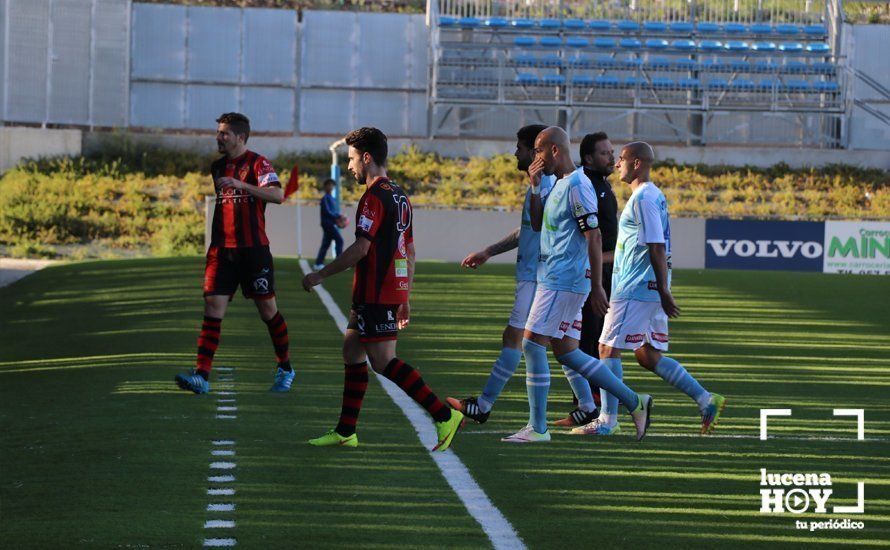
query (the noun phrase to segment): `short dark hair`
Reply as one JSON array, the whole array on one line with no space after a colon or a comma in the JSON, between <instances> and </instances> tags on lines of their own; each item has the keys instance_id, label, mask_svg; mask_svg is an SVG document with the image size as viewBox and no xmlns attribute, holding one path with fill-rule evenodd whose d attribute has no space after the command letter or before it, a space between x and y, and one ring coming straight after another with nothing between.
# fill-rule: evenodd
<instances>
[{"instance_id":1,"label":"short dark hair","mask_svg":"<svg viewBox=\"0 0 890 550\"><path fill-rule=\"evenodd\" d=\"M217 124L227 123L235 135L243 135L245 143L248 141L250 133L250 121L245 115L235 112L221 114L216 120Z\"/></svg>"},{"instance_id":2,"label":"short dark hair","mask_svg":"<svg viewBox=\"0 0 890 550\"><path fill-rule=\"evenodd\" d=\"M516 135L518 141L530 149L533 149L536 138L540 132L547 128L547 125L533 124L531 125L527 125L519 129Z\"/></svg>"},{"instance_id":3,"label":"short dark hair","mask_svg":"<svg viewBox=\"0 0 890 550\"><path fill-rule=\"evenodd\" d=\"M329 185L336 185L336 181L330 178L326 178L322 183L323 187Z\"/></svg>"},{"instance_id":4,"label":"short dark hair","mask_svg":"<svg viewBox=\"0 0 890 550\"><path fill-rule=\"evenodd\" d=\"M585 155L593 154L597 143L609 139L605 132L597 132L585 135L580 144L580 156L582 163Z\"/></svg>"},{"instance_id":5,"label":"short dark hair","mask_svg":"<svg viewBox=\"0 0 890 550\"><path fill-rule=\"evenodd\" d=\"M372 127L362 127L351 132L344 138L347 145L356 148L361 154L368 152L378 166L385 166L387 161L388 147L386 135L379 129Z\"/></svg>"}]
</instances>

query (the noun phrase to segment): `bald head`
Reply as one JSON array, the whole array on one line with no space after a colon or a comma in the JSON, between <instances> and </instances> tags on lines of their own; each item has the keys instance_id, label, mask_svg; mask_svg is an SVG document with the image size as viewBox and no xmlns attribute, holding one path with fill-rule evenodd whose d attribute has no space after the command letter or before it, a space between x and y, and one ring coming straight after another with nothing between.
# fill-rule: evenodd
<instances>
[{"instance_id":1,"label":"bald head","mask_svg":"<svg viewBox=\"0 0 890 550\"><path fill-rule=\"evenodd\" d=\"M619 176L622 181L633 185L636 182L644 182L649 180L650 174L650 169L655 159L654 151L648 143L640 141L629 143L623 147L616 167L619 171Z\"/></svg>"},{"instance_id":2,"label":"bald head","mask_svg":"<svg viewBox=\"0 0 890 550\"><path fill-rule=\"evenodd\" d=\"M548 175L556 175L560 178L573 171L575 167L571 159L570 142L569 137L565 130L556 126L551 126L540 132L535 141L535 148L536 162L539 158L543 166L543 172Z\"/></svg>"}]
</instances>

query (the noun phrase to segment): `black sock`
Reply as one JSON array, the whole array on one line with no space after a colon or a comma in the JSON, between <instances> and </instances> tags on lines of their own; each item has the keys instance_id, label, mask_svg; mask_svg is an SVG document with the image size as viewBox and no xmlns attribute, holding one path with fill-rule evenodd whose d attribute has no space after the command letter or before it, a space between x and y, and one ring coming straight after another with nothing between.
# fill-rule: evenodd
<instances>
[{"instance_id":1,"label":"black sock","mask_svg":"<svg viewBox=\"0 0 890 550\"><path fill-rule=\"evenodd\" d=\"M292 367L289 360L278 363L278 367L287 372L291 372L292 371Z\"/></svg>"},{"instance_id":2,"label":"black sock","mask_svg":"<svg viewBox=\"0 0 890 550\"><path fill-rule=\"evenodd\" d=\"M204 370L198 370L194 371L206 381L210 380L209 379L209 372L208 372Z\"/></svg>"}]
</instances>

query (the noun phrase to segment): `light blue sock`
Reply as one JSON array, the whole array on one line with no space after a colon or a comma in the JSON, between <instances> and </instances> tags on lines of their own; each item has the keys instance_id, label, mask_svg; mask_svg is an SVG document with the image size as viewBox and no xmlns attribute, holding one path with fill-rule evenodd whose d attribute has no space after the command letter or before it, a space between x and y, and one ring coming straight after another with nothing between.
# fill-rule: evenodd
<instances>
[{"instance_id":1,"label":"light blue sock","mask_svg":"<svg viewBox=\"0 0 890 550\"><path fill-rule=\"evenodd\" d=\"M600 418L611 424L617 423L618 398L601 388L600 391L602 412ZM622 363L620 358L606 358L601 361L619 380L623 380L623 370Z\"/></svg>"},{"instance_id":2,"label":"light blue sock","mask_svg":"<svg viewBox=\"0 0 890 550\"><path fill-rule=\"evenodd\" d=\"M523 339L523 350L525 355L526 371L526 381L530 412L530 418L529 423L538 434L547 432L546 418L547 400L550 384L550 371L547 356L547 348L527 339Z\"/></svg>"},{"instance_id":3,"label":"light blue sock","mask_svg":"<svg viewBox=\"0 0 890 550\"><path fill-rule=\"evenodd\" d=\"M589 382L586 379L576 372L563 365L562 368L575 395L578 399L578 407L585 412L592 412L596 408Z\"/></svg>"},{"instance_id":4,"label":"light blue sock","mask_svg":"<svg viewBox=\"0 0 890 550\"><path fill-rule=\"evenodd\" d=\"M599 360L586 354L578 348L557 358L561 363L576 371L593 384L603 389L617 397L619 401L626 406L630 412L636 409L639 404L639 397L618 378Z\"/></svg>"},{"instance_id":5,"label":"light blue sock","mask_svg":"<svg viewBox=\"0 0 890 550\"><path fill-rule=\"evenodd\" d=\"M662 356L655 369L655 373L675 388L683 392L695 401L701 409L707 406L710 395L698 382L682 365L675 360L666 356Z\"/></svg>"},{"instance_id":6,"label":"light blue sock","mask_svg":"<svg viewBox=\"0 0 890 550\"><path fill-rule=\"evenodd\" d=\"M499 356L494 363L481 395L478 400L478 403L483 412L489 412L499 396L508 381L515 372L520 361L522 354L521 350L512 348L504 347Z\"/></svg>"}]
</instances>

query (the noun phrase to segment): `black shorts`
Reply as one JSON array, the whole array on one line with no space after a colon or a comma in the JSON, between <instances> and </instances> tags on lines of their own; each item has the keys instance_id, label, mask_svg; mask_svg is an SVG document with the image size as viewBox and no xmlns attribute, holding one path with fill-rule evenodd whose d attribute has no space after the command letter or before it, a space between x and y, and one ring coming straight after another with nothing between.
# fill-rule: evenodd
<instances>
[{"instance_id":1,"label":"black shorts","mask_svg":"<svg viewBox=\"0 0 890 550\"><path fill-rule=\"evenodd\" d=\"M347 328L359 331L360 341L364 343L370 342L397 340L398 327L396 317L399 304L353 304Z\"/></svg>"},{"instance_id":2,"label":"black shorts","mask_svg":"<svg viewBox=\"0 0 890 550\"><path fill-rule=\"evenodd\" d=\"M275 297L273 260L268 246L237 248L227 248L211 246L207 253L203 287L204 296L219 295L232 296L240 284L244 297L254 299L269 299Z\"/></svg>"}]
</instances>

